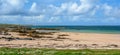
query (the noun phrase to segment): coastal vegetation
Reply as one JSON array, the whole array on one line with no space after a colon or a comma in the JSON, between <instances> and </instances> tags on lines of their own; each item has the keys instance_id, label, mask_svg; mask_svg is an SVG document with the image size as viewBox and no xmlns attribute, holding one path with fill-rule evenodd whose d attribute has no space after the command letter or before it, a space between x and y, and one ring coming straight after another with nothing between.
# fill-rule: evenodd
<instances>
[{"instance_id":1,"label":"coastal vegetation","mask_svg":"<svg viewBox=\"0 0 120 55\"><path fill-rule=\"evenodd\" d=\"M0 48L0 55L120 55L120 50L116 50L114 49L110 50L100 49L93 49L95 50L91 49L87 49L75 50L64 50L50 49L45 49L31 48Z\"/></svg>"}]
</instances>

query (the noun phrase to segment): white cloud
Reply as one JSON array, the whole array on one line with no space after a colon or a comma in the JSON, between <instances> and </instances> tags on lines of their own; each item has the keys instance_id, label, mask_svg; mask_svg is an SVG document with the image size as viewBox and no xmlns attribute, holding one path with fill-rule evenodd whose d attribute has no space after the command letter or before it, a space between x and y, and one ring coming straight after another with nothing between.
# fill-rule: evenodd
<instances>
[{"instance_id":1,"label":"white cloud","mask_svg":"<svg viewBox=\"0 0 120 55\"><path fill-rule=\"evenodd\" d=\"M28 12L29 14L35 16L33 15L37 15L37 16L42 14L46 15L44 14L49 13L45 11L49 9L45 8L41 8L38 3L34 2L33 2Z\"/></svg>"},{"instance_id":2,"label":"white cloud","mask_svg":"<svg viewBox=\"0 0 120 55\"><path fill-rule=\"evenodd\" d=\"M30 12L36 13L37 11L37 4L34 2L31 7L30 10Z\"/></svg>"},{"instance_id":3,"label":"white cloud","mask_svg":"<svg viewBox=\"0 0 120 55\"><path fill-rule=\"evenodd\" d=\"M74 22L75 21L79 21L80 17L81 16L73 16L72 19L69 19Z\"/></svg>"},{"instance_id":4,"label":"white cloud","mask_svg":"<svg viewBox=\"0 0 120 55\"><path fill-rule=\"evenodd\" d=\"M105 15L111 17L120 18L120 14L119 16L120 13L120 11L119 7L113 7L107 4L105 4L103 5L104 13Z\"/></svg>"},{"instance_id":5,"label":"white cloud","mask_svg":"<svg viewBox=\"0 0 120 55\"><path fill-rule=\"evenodd\" d=\"M6 0L6 4L7 3L12 6L14 7L18 7L23 6L24 2L26 1L22 0Z\"/></svg>"},{"instance_id":6,"label":"white cloud","mask_svg":"<svg viewBox=\"0 0 120 55\"><path fill-rule=\"evenodd\" d=\"M79 0L79 2L76 2L72 0L73 1L69 1L64 3L60 2L60 4L50 4L52 5L48 4L42 4L38 2L36 2L36 0L34 2L30 2L32 3L26 5L27 1L31 1L29 0L0 0L0 16L1 20L8 20L10 19L12 21L17 21L21 20L21 22L30 23L34 23L38 22L39 23L41 22L46 23L44 22L48 23L63 22L61 21L66 22L64 21L73 22L80 22L78 21L85 22L89 22L97 20L99 21L106 20L106 22L110 22L112 20L117 20L115 19L114 18L120 18L120 7L118 6L114 7L110 5L101 3L102 4L95 4L97 0ZM24 13L20 13L20 11L25 12L25 15ZM11 15L14 14L16 15ZM54 0L50 0L52 1ZM48 2L47 0L46 2ZM112 18L110 18L111 16ZM26 6L28 7L25 7ZM17 13L19 14L16 14Z\"/></svg>"},{"instance_id":7,"label":"white cloud","mask_svg":"<svg viewBox=\"0 0 120 55\"><path fill-rule=\"evenodd\" d=\"M106 18L103 20L101 21L105 23L111 23L109 22L114 23L119 23L115 20L118 18L111 17L110 18Z\"/></svg>"},{"instance_id":8,"label":"white cloud","mask_svg":"<svg viewBox=\"0 0 120 55\"><path fill-rule=\"evenodd\" d=\"M84 13L88 11L90 11L88 10L92 7L92 3L89 2L89 0L80 0L81 3L82 4L75 8L77 9L73 9L76 11L74 12ZM92 0L90 0L90 1L91 1ZM74 5L74 4L73 3L73 5Z\"/></svg>"},{"instance_id":9,"label":"white cloud","mask_svg":"<svg viewBox=\"0 0 120 55\"><path fill-rule=\"evenodd\" d=\"M104 4L103 7L104 11L105 9L105 14L108 15L110 14L112 9L114 8L106 4Z\"/></svg>"},{"instance_id":10,"label":"white cloud","mask_svg":"<svg viewBox=\"0 0 120 55\"><path fill-rule=\"evenodd\" d=\"M34 23L32 24L36 23L40 23L46 21L45 19L44 21L45 15L33 16L26 16L14 15L3 15L1 16L0 17L0 22L1 20L0 24L2 22L6 22L17 23L21 22L23 24L31 24Z\"/></svg>"},{"instance_id":11,"label":"white cloud","mask_svg":"<svg viewBox=\"0 0 120 55\"><path fill-rule=\"evenodd\" d=\"M1 3L0 7L0 11L1 13L0 14L6 14L17 11L22 10L23 7L27 0L1 0L0 3Z\"/></svg>"},{"instance_id":12,"label":"white cloud","mask_svg":"<svg viewBox=\"0 0 120 55\"><path fill-rule=\"evenodd\" d=\"M52 7L50 8L54 10L53 14L56 15L79 15L77 14L81 15L79 14L85 14L89 12L90 12L90 11L94 6L94 0L80 0L80 4L79 4L76 2L71 2L63 3L59 6L50 5L49 7Z\"/></svg>"},{"instance_id":13,"label":"white cloud","mask_svg":"<svg viewBox=\"0 0 120 55\"><path fill-rule=\"evenodd\" d=\"M51 23L57 22L60 22L60 17L52 17L47 21Z\"/></svg>"},{"instance_id":14,"label":"white cloud","mask_svg":"<svg viewBox=\"0 0 120 55\"><path fill-rule=\"evenodd\" d=\"M22 19L27 22L30 23L37 23L44 22L45 15L41 15L37 16L23 16Z\"/></svg>"},{"instance_id":15,"label":"white cloud","mask_svg":"<svg viewBox=\"0 0 120 55\"><path fill-rule=\"evenodd\" d=\"M91 16L94 16L100 8L99 4L98 6L97 4L92 11L90 13Z\"/></svg>"},{"instance_id":16,"label":"white cloud","mask_svg":"<svg viewBox=\"0 0 120 55\"><path fill-rule=\"evenodd\" d=\"M79 16L73 16L69 18L70 21L75 22L88 22L95 21L95 18L91 17Z\"/></svg>"}]
</instances>

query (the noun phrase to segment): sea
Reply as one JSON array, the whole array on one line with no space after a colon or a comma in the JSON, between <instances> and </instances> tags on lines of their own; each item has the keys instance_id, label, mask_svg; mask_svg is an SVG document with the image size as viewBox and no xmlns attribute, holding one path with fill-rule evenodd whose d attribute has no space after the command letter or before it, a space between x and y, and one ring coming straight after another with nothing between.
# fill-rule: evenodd
<instances>
[{"instance_id":1,"label":"sea","mask_svg":"<svg viewBox=\"0 0 120 55\"><path fill-rule=\"evenodd\" d=\"M105 33L116 34L120 34L120 26L31 26L29 27L36 28L49 28L58 29L60 29L55 31L69 32L74 32L87 33Z\"/></svg>"}]
</instances>

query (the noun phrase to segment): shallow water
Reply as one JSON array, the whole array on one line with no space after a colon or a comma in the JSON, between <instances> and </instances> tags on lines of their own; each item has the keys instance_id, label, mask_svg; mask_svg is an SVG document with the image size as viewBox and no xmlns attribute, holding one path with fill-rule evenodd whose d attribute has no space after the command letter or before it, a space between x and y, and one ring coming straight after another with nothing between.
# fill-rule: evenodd
<instances>
[{"instance_id":1,"label":"shallow water","mask_svg":"<svg viewBox=\"0 0 120 55\"><path fill-rule=\"evenodd\" d=\"M120 34L120 26L30 26L33 28L50 28L61 29L58 31L69 32L76 32L89 33L109 33L113 34L111 33L116 34Z\"/></svg>"}]
</instances>

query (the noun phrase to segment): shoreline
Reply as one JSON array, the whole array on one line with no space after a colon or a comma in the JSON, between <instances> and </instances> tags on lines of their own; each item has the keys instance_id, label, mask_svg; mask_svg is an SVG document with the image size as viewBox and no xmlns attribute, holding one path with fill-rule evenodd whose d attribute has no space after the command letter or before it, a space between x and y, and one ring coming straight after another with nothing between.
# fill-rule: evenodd
<instances>
[{"instance_id":1,"label":"shoreline","mask_svg":"<svg viewBox=\"0 0 120 55\"><path fill-rule=\"evenodd\" d=\"M96 32L84 32L80 31L82 32L76 31L71 32L73 31L63 31L59 30L61 31L55 31L58 32L64 32L75 33L90 33L101 34L120 34L120 32L98 32L100 31Z\"/></svg>"}]
</instances>

